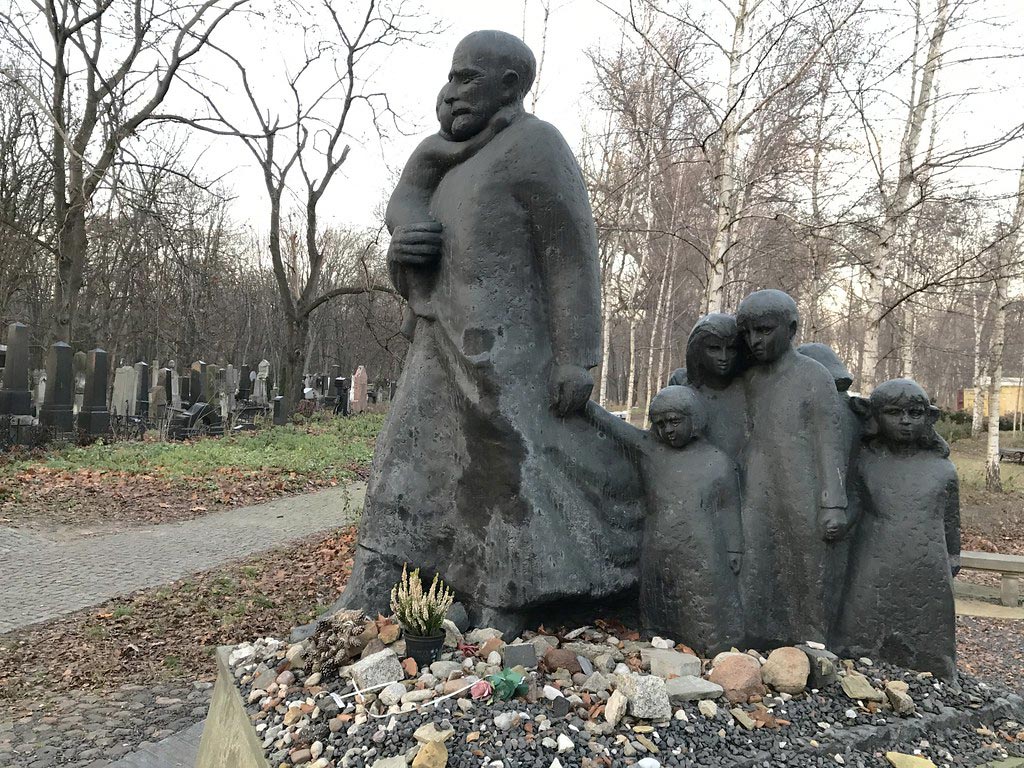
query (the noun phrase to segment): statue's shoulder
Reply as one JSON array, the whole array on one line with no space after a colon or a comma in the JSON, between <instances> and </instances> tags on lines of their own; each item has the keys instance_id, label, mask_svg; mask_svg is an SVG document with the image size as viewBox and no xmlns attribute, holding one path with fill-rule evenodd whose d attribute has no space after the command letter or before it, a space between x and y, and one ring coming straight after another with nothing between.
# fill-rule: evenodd
<instances>
[{"instance_id":1,"label":"statue's shoulder","mask_svg":"<svg viewBox=\"0 0 1024 768\"><path fill-rule=\"evenodd\" d=\"M507 130L514 129L517 147L526 152L526 156L534 159L538 162L544 162L553 155L562 155L566 154L573 157L572 152L560 131L552 124L531 114L525 114Z\"/></svg>"}]
</instances>

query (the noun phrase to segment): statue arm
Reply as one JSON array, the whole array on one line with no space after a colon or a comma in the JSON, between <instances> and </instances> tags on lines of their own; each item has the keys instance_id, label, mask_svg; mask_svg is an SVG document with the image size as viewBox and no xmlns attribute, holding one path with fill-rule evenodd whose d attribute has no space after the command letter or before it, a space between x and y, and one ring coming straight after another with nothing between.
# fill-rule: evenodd
<instances>
[{"instance_id":1,"label":"statue arm","mask_svg":"<svg viewBox=\"0 0 1024 768\"><path fill-rule=\"evenodd\" d=\"M952 575L956 576L960 568L961 538L960 503L959 494L959 480L955 469L951 468L947 484L944 514L945 537Z\"/></svg>"},{"instance_id":2,"label":"statue arm","mask_svg":"<svg viewBox=\"0 0 1024 768\"><path fill-rule=\"evenodd\" d=\"M819 504L819 521L822 525L826 539L841 538L848 528L847 510L846 477L848 457L843 445L843 432L838 401L834 394L834 383L828 373L819 365L824 377L814 376L811 395L813 402L810 428L816 457L820 489Z\"/></svg>"},{"instance_id":3,"label":"statue arm","mask_svg":"<svg viewBox=\"0 0 1024 768\"><path fill-rule=\"evenodd\" d=\"M733 462L729 461L722 483L722 491L720 499L719 518L723 531L727 552L731 554L742 554L744 550L744 540L742 526L739 479L737 470Z\"/></svg>"},{"instance_id":4,"label":"statue arm","mask_svg":"<svg viewBox=\"0 0 1024 768\"><path fill-rule=\"evenodd\" d=\"M628 449L635 451L642 451L648 436L645 431L610 413L593 400L588 400L585 407L585 414L588 420L600 429L604 430L618 443Z\"/></svg>"},{"instance_id":5,"label":"statue arm","mask_svg":"<svg viewBox=\"0 0 1024 768\"><path fill-rule=\"evenodd\" d=\"M526 209L529 217L535 254L547 299L547 314L555 365L589 369L599 364L601 356L601 299L596 229L581 171L571 151L556 129L536 120L517 159L517 199Z\"/></svg>"}]
</instances>

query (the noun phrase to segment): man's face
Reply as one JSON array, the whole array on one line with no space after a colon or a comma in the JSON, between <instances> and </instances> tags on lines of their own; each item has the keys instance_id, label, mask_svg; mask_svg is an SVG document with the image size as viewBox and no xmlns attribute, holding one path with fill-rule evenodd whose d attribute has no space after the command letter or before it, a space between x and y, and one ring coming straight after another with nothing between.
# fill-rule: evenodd
<instances>
[{"instance_id":1,"label":"man's face","mask_svg":"<svg viewBox=\"0 0 1024 768\"><path fill-rule=\"evenodd\" d=\"M771 316L755 317L748 323L744 331L748 346L754 358L761 363L771 362L779 358L791 345L791 341L794 329L788 324L782 320Z\"/></svg>"},{"instance_id":2,"label":"man's face","mask_svg":"<svg viewBox=\"0 0 1024 768\"><path fill-rule=\"evenodd\" d=\"M458 141L467 140L481 131L500 108L509 103L514 97L513 90L517 80L514 74L504 69L491 58L473 50L471 46L459 47L455 51L448 80L441 90L438 115L442 130Z\"/></svg>"},{"instance_id":3,"label":"man's face","mask_svg":"<svg viewBox=\"0 0 1024 768\"><path fill-rule=\"evenodd\" d=\"M882 439L890 444L905 445L912 445L920 441L929 425L929 411L925 406L915 403L906 403L900 404L890 403L883 406L876 417Z\"/></svg>"},{"instance_id":4,"label":"man's face","mask_svg":"<svg viewBox=\"0 0 1024 768\"><path fill-rule=\"evenodd\" d=\"M674 411L667 411L652 416L652 427L658 439L674 448L683 448L692 440L692 420L690 414Z\"/></svg>"},{"instance_id":5,"label":"man's face","mask_svg":"<svg viewBox=\"0 0 1024 768\"><path fill-rule=\"evenodd\" d=\"M738 352L736 339L728 340L715 337L710 337L705 340L703 345L704 363L708 370L719 376L725 377L733 373Z\"/></svg>"}]
</instances>

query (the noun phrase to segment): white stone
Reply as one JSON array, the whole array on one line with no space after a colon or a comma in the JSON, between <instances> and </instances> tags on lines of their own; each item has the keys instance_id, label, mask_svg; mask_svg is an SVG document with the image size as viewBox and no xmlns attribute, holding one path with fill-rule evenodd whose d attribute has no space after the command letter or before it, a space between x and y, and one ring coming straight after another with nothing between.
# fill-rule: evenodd
<instances>
[{"instance_id":1,"label":"white stone","mask_svg":"<svg viewBox=\"0 0 1024 768\"><path fill-rule=\"evenodd\" d=\"M487 657L487 664L494 666L501 666L502 662L502 658L501 654L497 651L492 651Z\"/></svg>"},{"instance_id":2,"label":"white stone","mask_svg":"<svg viewBox=\"0 0 1024 768\"><path fill-rule=\"evenodd\" d=\"M646 757L637 762L637 768L661 768L661 763L654 758Z\"/></svg>"},{"instance_id":3,"label":"white stone","mask_svg":"<svg viewBox=\"0 0 1024 768\"><path fill-rule=\"evenodd\" d=\"M570 751L574 750L575 746L573 740L564 734L559 734L556 741L559 754L563 754Z\"/></svg>"},{"instance_id":4,"label":"white stone","mask_svg":"<svg viewBox=\"0 0 1024 768\"><path fill-rule=\"evenodd\" d=\"M613 726L617 725L625 713L628 703L627 697L621 691L617 690L611 694L605 707L604 714L606 721Z\"/></svg>"},{"instance_id":5,"label":"white stone","mask_svg":"<svg viewBox=\"0 0 1024 768\"><path fill-rule=\"evenodd\" d=\"M651 674L666 679L672 677L697 676L701 675L701 662L699 658L690 654L681 653L672 649L655 649L641 649L641 658L644 663L649 666Z\"/></svg>"},{"instance_id":6,"label":"white stone","mask_svg":"<svg viewBox=\"0 0 1024 768\"><path fill-rule=\"evenodd\" d=\"M518 713L514 712L502 712L494 717L494 726L500 730L508 730L518 725L520 721L520 717Z\"/></svg>"},{"instance_id":7,"label":"white stone","mask_svg":"<svg viewBox=\"0 0 1024 768\"><path fill-rule=\"evenodd\" d=\"M542 691L544 696L547 700L554 701L555 699L562 698L563 694L559 689L549 685L544 685Z\"/></svg>"},{"instance_id":8,"label":"white stone","mask_svg":"<svg viewBox=\"0 0 1024 768\"><path fill-rule=\"evenodd\" d=\"M672 640L656 636L652 638L651 645L657 649L673 649L676 643Z\"/></svg>"},{"instance_id":9,"label":"white stone","mask_svg":"<svg viewBox=\"0 0 1024 768\"><path fill-rule=\"evenodd\" d=\"M363 690L387 683L399 681L405 677L405 673L394 650L388 648L379 652L372 654L350 666L347 670L347 674L359 688Z\"/></svg>"},{"instance_id":10,"label":"white stone","mask_svg":"<svg viewBox=\"0 0 1024 768\"><path fill-rule=\"evenodd\" d=\"M708 700L703 700L698 703L698 709L706 718L711 719L715 718L718 713L718 706L714 701Z\"/></svg>"},{"instance_id":11,"label":"white stone","mask_svg":"<svg viewBox=\"0 0 1024 768\"><path fill-rule=\"evenodd\" d=\"M401 703L402 698L407 692L405 686L401 683L397 682L389 685L382 690L378 695L379 699L385 706L390 707Z\"/></svg>"},{"instance_id":12,"label":"white stone","mask_svg":"<svg viewBox=\"0 0 1024 768\"><path fill-rule=\"evenodd\" d=\"M545 748L555 750L553 749L557 749L557 742L554 738L550 737L544 737L541 743Z\"/></svg>"}]
</instances>

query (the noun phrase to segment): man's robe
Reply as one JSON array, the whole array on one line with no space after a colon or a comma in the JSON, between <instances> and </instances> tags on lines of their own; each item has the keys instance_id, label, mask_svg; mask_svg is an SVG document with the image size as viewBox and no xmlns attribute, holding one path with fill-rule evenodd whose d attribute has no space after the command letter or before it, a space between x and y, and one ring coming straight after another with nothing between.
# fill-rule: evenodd
<instances>
[{"instance_id":1,"label":"man's robe","mask_svg":"<svg viewBox=\"0 0 1024 768\"><path fill-rule=\"evenodd\" d=\"M430 215L443 225L443 248L431 299L433 318L420 318L386 422L376 444L353 575L339 605L385 611L389 591L403 563L440 573L479 618L524 612L556 601L606 597L635 585L642 512L639 483L621 450L577 414L561 419L552 408L548 381L555 361L591 369L600 362L600 291L596 233L582 176L574 156L556 129L530 115L518 118L469 159L447 172L431 197Z\"/></svg>"}]
</instances>

